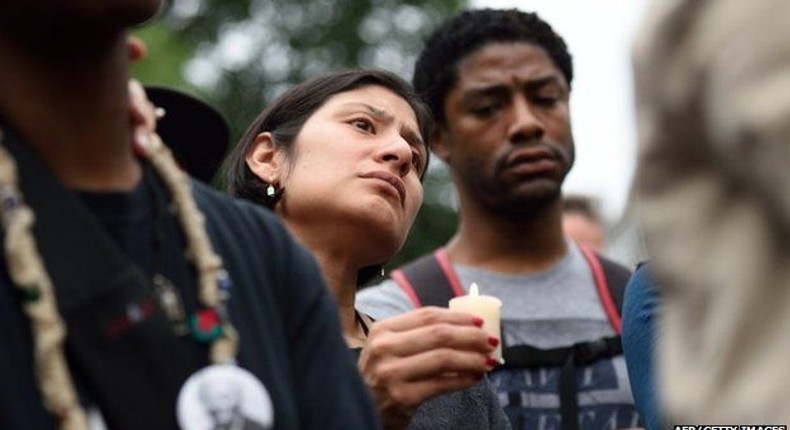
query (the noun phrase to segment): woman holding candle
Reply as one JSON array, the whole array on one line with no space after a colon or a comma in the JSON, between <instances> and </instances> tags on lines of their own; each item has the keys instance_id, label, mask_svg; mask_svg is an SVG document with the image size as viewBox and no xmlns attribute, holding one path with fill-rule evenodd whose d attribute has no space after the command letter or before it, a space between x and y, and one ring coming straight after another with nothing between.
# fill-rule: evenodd
<instances>
[{"instance_id":1,"label":"woman holding candle","mask_svg":"<svg viewBox=\"0 0 790 430\"><path fill-rule=\"evenodd\" d=\"M405 81L386 71L360 71L338 72L302 83L279 97L255 121L226 161L230 193L266 206L282 217L288 227L316 256L325 277L338 302L343 333L349 348L360 350L359 365L387 428L509 428L509 423L488 388L478 381L497 363L491 356L500 341L480 329L484 321L471 314L435 308L426 308L373 324L369 318L354 311L355 294L365 268L378 267L401 248L422 201L422 178L428 163L427 139L432 127L431 118Z\"/></svg>"}]
</instances>

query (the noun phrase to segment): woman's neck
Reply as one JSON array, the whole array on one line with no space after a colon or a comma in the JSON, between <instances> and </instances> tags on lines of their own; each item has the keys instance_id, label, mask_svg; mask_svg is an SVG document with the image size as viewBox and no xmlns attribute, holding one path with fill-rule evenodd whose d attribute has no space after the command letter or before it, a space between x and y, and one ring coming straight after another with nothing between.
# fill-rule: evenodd
<instances>
[{"instance_id":1,"label":"woman's neck","mask_svg":"<svg viewBox=\"0 0 790 430\"><path fill-rule=\"evenodd\" d=\"M364 346L366 336L356 316L355 303L358 275L360 268L358 264L349 263L348 259L339 258L335 255L314 251L317 260L328 286L332 292L338 304L339 315L341 323L342 334L348 346L354 348Z\"/></svg>"},{"instance_id":2,"label":"woman's neck","mask_svg":"<svg viewBox=\"0 0 790 430\"><path fill-rule=\"evenodd\" d=\"M325 281L337 301L342 333L349 347L363 347L365 336L355 315L355 297L357 289L358 274L362 266L350 251L349 246L345 243L323 237L319 234L314 234L310 229L296 225L286 217L285 222L289 229L314 255L318 263Z\"/></svg>"}]
</instances>

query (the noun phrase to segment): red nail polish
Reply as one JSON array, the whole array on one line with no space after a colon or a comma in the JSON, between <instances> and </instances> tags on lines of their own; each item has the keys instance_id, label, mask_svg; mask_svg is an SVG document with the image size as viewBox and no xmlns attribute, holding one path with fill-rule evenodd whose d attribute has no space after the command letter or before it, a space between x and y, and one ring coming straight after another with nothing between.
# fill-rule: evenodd
<instances>
[{"instance_id":1,"label":"red nail polish","mask_svg":"<svg viewBox=\"0 0 790 430\"><path fill-rule=\"evenodd\" d=\"M499 364L499 361L493 358L487 356L486 361L487 366L492 367L494 367Z\"/></svg>"},{"instance_id":2,"label":"red nail polish","mask_svg":"<svg viewBox=\"0 0 790 430\"><path fill-rule=\"evenodd\" d=\"M488 338L488 342L491 346L495 347L499 345L499 339L498 339L495 337L490 337Z\"/></svg>"},{"instance_id":3,"label":"red nail polish","mask_svg":"<svg viewBox=\"0 0 790 430\"><path fill-rule=\"evenodd\" d=\"M473 317L472 322L472 324L478 327L482 327L484 323L484 320L478 317Z\"/></svg>"}]
</instances>

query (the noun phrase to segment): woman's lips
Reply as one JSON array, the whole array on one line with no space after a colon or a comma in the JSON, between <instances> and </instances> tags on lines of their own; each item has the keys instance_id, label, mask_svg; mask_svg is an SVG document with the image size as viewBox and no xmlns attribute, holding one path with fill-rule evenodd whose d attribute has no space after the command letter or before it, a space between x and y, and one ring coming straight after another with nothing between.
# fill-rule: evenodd
<instances>
[{"instance_id":1,"label":"woman's lips","mask_svg":"<svg viewBox=\"0 0 790 430\"><path fill-rule=\"evenodd\" d=\"M402 180L397 176L391 173L384 171L371 171L359 176L366 179L374 179L383 182L389 186L399 198L401 205L403 205L405 201L405 186Z\"/></svg>"}]
</instances>

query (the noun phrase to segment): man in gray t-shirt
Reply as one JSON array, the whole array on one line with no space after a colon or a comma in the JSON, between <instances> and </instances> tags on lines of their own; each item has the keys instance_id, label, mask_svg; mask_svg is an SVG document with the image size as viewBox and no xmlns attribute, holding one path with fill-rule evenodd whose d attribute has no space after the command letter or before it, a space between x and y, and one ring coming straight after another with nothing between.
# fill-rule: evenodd
<instances>
[{"instance_id":1,"label":"man in gray t-shirt","mask_svg":"<svg viewBox=\"0 0 790 430\"><path fill-rule=\"evenodd\" d=\"M561 347L616 334L617 324L611 326L597 293L592 271L580 249L563 237L561 223L561 186L575 159L569 114L569 101L572 72L571 59L563 40L538 15L512 10L464 10L439 27L429 39L415 67L413 83L432 110L438 123L432 142L434 152L449 165L460 201L460 223L457 233L440 253L446 271L453 272L461 289L476 281L482 292L502 298L503 341L505 345L529 345L543 349ZM621 355L576 368L578 420L561 422L558 383L561 367L499 370L491 374L492 382L515 429L562 429L607 430L638 425L623 360ZM378 319L407 311L418 305L403 287L389 281L359 293L356 307Z\"/></svg>"}]
</instances>

